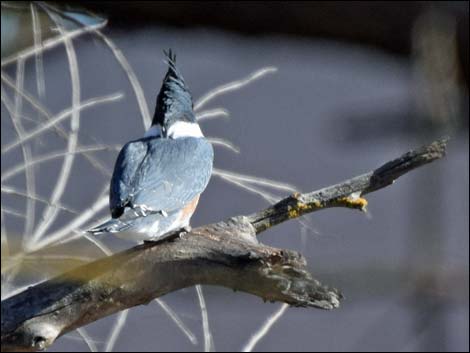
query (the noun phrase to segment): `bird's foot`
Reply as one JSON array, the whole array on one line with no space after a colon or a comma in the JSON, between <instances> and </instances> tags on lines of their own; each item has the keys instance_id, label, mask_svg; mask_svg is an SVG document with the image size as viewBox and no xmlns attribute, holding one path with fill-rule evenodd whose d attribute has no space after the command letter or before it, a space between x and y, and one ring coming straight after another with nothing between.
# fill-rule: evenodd
<instances>
[{"instance_id":1,"label":"bird's foot","mask_svg":"<svg viewBox=\"0 0 470 353\"><path fill-rule=\"evenodd\" d=\"M144 244L152 243L152 244L165 242L167 241L171 241L177 238L182 238L187 234L191 232L192 227L188 225L173 231L169 232L162 235L157 236L144 240Z\"/></svg>"},{"instance_id":2,"label":"bird's foot","mask_svg":"<svg viewBox=\"0 0 470 353\"><path fill-rule=\"evenodd\" d=\"M182 238L187 234L191 232L192 228L190 225L187 225L183 227L178 230L179 234L179 238Z\"/></svg>"}]
</instances>

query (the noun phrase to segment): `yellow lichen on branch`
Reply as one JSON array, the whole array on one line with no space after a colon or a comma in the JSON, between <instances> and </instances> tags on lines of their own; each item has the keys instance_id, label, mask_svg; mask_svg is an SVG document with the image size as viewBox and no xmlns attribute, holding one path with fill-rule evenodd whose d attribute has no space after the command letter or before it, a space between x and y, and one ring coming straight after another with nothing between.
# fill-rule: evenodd
<instances>
[{"instance_id":1,"label":"yellow lichen on branch","mask_svg":"<svg viewBox=\"0 0 470 353\"><path fill-rule=\"evenodd\" d=\"M288 206L288 218L291 219L297 218L303 215L303 214L311 212L315 210L323 208L323 207L322 203L318 200L313 200L312 202L306 203L299 200L298 200L295 206ZM298 199L297 195L301 196L299 195L301 194L294 194L293 197Z\"/></svg>"},{"instance_id":2,"label":"yellow lichen on branch","mask_svg":"<svg viewBox=\"0 0 470 353\"><path fill-rule=\"evenodd\" d=\"M325 204L320 201L315 199L306 203L299 200L293 205L289 205L287 211L288 219L294 219L299 217L307 213L324 208L333 207L344 207L354 209L358 209L366 213L368 202L365 198L354 196L348 196L346 197L341 197L333 200ZM297 198L295 193L292 197Z\"/></svg>"},{"instance_id":3,"label":"yellow lichen on branch","mask_svg":"<svg viewBox=\"0 0 470 353\"><path fill-rule=\"evenodd\" d=\"M367 210L366 208L368 204L368 202L365 198L359 197L347 196L349 197L342 197L337 199L332 203L336 206L341 206L354 209L358 209L364 212L368 211Z\"/></svg>"}]
</instances>

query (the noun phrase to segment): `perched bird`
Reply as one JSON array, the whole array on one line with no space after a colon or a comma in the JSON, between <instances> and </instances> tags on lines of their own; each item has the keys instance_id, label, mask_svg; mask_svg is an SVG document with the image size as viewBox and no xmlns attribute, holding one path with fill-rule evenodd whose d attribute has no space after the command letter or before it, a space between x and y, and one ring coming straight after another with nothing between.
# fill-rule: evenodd
<instances>
[{"instance_id":1,"label":"perched bird","mask_svg":"<svg viewBox=\"0 0 470 353\"><path fill-rule=\"evenodd\" d=\"M156 107L151 126L142 138L127 143L119 153L114 169L110 185L109 203L112 219L90 230L91 234L113 233L122 238L136 240L157 240L170 231L189 227L189 221L197 206L200 195L207 186L212 172L213 152L211 144L205 139L194 114L191 94L175 64L176 58L170 50L166 55L169 66L156 102Z\"/></svg>"}]
</instances>

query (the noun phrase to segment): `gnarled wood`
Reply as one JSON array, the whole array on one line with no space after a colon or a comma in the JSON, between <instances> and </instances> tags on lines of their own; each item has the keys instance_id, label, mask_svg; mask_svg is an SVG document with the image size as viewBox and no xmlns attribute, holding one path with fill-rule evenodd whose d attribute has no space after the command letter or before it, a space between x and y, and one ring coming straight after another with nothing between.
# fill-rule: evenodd
<instances>
[{"instance_id":1,"label":"gnarled wood","mask_svg":"<svg viewBox=\"0 0 470 353\"><path fill-rule=\"evenodd\" d=\"M443 157L445 153L446 140L440 140L418 150L409 152L373 171L338 184L307 194L295 194L264 210L246 217L242 216L195 229L181 237L170 237L163 241L146 243L109 257L98 260L32 287L23 292L2 301L1 336L2 351L34 351L48 347L61 335L111 314L130 307L147 303L155 298L195 284L206 284L222 286L256 295L266 300L284 302L290 305L331 309L339 306L341 295L338 290L323 285L313 278L307 269L305 258L296 252L269 247L258 242L256 235L269 228L286 220L295 218L307 213L330 207L344 207L364 209L367 203L361 196L392 184L394 180L405 173L422 165Z\"/></svg>"}]
</instances>

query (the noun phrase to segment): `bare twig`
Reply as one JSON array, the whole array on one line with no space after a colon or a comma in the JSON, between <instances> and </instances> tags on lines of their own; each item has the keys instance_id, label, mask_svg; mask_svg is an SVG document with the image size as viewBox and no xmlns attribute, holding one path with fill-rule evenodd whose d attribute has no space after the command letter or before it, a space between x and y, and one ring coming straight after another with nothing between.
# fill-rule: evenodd
<instances>
[{"instance_id":1,"label":"bare twig","mask_svg":"<svg viewBox=\"0 0 470 353\"><path fill-rule=\"evenodd\" d=\"M6 94L2 89L1 95L1 99L9 114L11 120L19 139L22 139L25 133L20 117L23 109L23 103L22 96L16 92L14 108L9 108L10 104ZM35 216L35 200L29 197L26 204L26 212L30 217L26 218L23 236L23 240L25 239L25 235L31 233L33 228ZM25 168L26 186L26 193L29 195L35 194L35 179L34 168L28 167ZM16 83L16 87L18 87L18 91L21 91L24 83L24 60L19 59L17 63ZM25 165L29 164L32 158L32 152L30 146L26 145L22 145L21 147L23 155L23 164Z\"/></svg>"},{"instance_id":2,"label":"bare twig","mask_svg":"<svg viewBox=\"0 0 470 353\"><path fill-rule=\"evenodd\" d=\"M229 141L221 138L213 137L208 137L207 139L210 143L214 145L218 145L223 147L235 153L240 153L240 151L238 147L233 144Z\"/></svg>"},{"instance_id":3,"label":"bare twig","mask_svg":"<svg viewBox=\"0 0 470 353\"><path fill-rule=\"evenodd\" d=\"M78 327L77 332L81 338L85 343L87 345L91 352L98 352L98 349L95 343L92 338L88 335L87 331L83 328L79 328Z\"/></svg>"},{"instance_id":4,"label":"bare twig","mask_svg":"<svg viewBox=\"0 0 470 353\"><path fill-rule=\"evenodd\" d=\"M209 320L208 313L201 285L196 285L195 287L197 292L198 300L201 311L203 331L204 341L204 351L209 352L213 351L213 340L211 331L209 325Z\"/></svg>"},{"instance_id":5,"label":"bare twig","mask_svg":"<svg viewBox=\"0 0 470 353\"><path fill-rule=\"evenodd\" d=\"M24 143L42 133L50 131L50 128L73 114L74 110L81 110L97 105L97 104L113 102L122 98L123 94L119 92L116 93L100 97L93 98L82 102L74 108L68 108L64 110L55 116L50 119L47 123L43 124L36 129L26 134L21 138L14 141L3 148L2 149L2 154L7 152L16 147ZM67 153L73 153L76 151L71 151L67 150Z\"/></svg>"},{"instance_id":6,"label":"bare twig","mask_svg":"<svg viewBox=\"0 0 470 353\"><path fill-rule=\"evenodd\" d=\"M79 214L79 212L70 207L65 205L62 203L51 204L49 201L42 197L34 194L32 195L27 194L25 191L10 185L2 185L1 188L1 192L9 194L18 196L29 199L33 199L38 202L40 202L48 206L55 207L63 211L65 211L72 214Z\"/></svg>"},{"instance_id":7,"label":"bare twig","mask_svg":"<svg viewBox=\"0 0 470 353\"><path fill-rule=\"evenodd\" d=\"M40 240L33 244L29 244L28 251L34 251L55 243L59 241L63 241L69 237L72 231L77 229L90 219L92 219L96 214L107 206L108 206L108 196L103 196L102 192L97 199L87 210L80 213L76 218L72 220L65 226L53 233L49 234L45 238Z\"/></svg>"},{"instance_id":8,"label":"bare twig","mask_svg":"<svg viewBox=\"0 0 470 353\"><path fill-rule=\"evenodd\" d=\"M159 298L157 298L154 300L161 308L173 321L177 326L184 334L193 345L197 345L198 341L196 337L191 331L183 322L176 313L166 302Z\"/></svg>"},{"instance_id":9,"label":"bare twig","mask_svg":"<svg viewBox=\"0 0 470 353\"><path fill-rule=\"evenodd\" d=\"M16 86L11 79L2 69L1 73L1 77L2 81L20 95L37 111L45 118L48 124L53 119L52 114L37 100L29 93L24 88L22 91L18 90ZM108 169L97 159L89 153L84 153L85 159L95 168L99 171L105 176L110 176ZM54 132L56 132L63 140L68 141L68 132L67 132L57 124L51 124ZM2 153L4 153L4 148L2 148Z\"/></svg>"},{"instance_id":10,"label":"bare twig","mask_svg":"<svg viewBox=\"0 0 470 353\"><path fill-rule=\"evenodd\" d=\"M70 132L67 145L67 152L74 152L78 144L78 132L80 124L80 105L81 95L79 69L76 53L71 39L65 39L64 43L68 60L69 71L72 89L72 99L70 127ZM53 204L60 201L71 173L72 166L75 159L75 153L67 155L64 159L58 178L51 196L50 201ZM46 207L42 215L41 220L35 230L31 237L31 244L33 244L42 237L56 218L58 214L58 208ZM56 18L46 10L49 16L56 24L62 36L66 36L67 32ZM25 245L30 245L30 242Z\"/></svg>"},{"instance_id":11,"label":"bare twig","mask_svg":"<svg viewBox=\"0 0 470 353\"><path fill-rule=\"evenodd\" d=\"M123 328L128 316L129 310L124 310L120 312L119 312L110 334L105 348L105 352L110 352L112 351Z\"/></svg>"},{"instance_id":12,"label":"bare twig","mask_svg":"<svg viewBox=\"0 0 470 353\"><path fill-rule=\"evenodd\" d=\"M406 173L421 166L441 158L445 155L446 145L448 138L436 141L429 145L413 151L406 153L400 157L385 164L373 171L332 186L327 187L320 190L305 194L296 193L272 206L262 211L248 216L248 218L255 228L257 233L261 232L288 219L295 219L305 214L323 209L334 207L344 207L357 209L366 211L367 201L361 196L388 186L395 182L397 178Z\"/></svg>"},{"instance_id":13,"label":"bare twig","mask_svg":"<svg viewBox=\"0 0 470 353\"><path fill-rule=\"evenodd\" d=\"M16 53L1 60L1 65L2 67L15 62L21 58L26 59L37 54L46 50L51 49L67 41L82 35L104 27L105 27L108 21L103 21L103 22L85 27L72 31L66 33L49 39L42 42L40 46L35 46L27 48Z\"/></svg>"},{"instance_id":14,"label":"bare twig","mask_svg":"<svg viewBox=\"0 0 470 353\"><path fill-rule=\"evenodd\" d=\"M274 189L279 190L290 192L295 192L296 188L292 185L285 183L267 179L248 175L236 173L231 171L223 170L214 167L214 174L221 177L225 177L232 180L236 180L241 182L245 182L250 184L254 184Z\"/></svg>"},{"instance_id":15,"label":"bare twig","mask_svg":"<svg viewBox=\"0 0 470 353\"><path fill-rule=\"evenodd\" d=\"M256 345L269 331L276 321L278 321L286 311L290 305L282 304L281 307L272 314L268 318L264 323L251 337L247 344L243 347L242 352L251 352Z\"/></svg>"},{"instance_id":16,"label":"bare twig","mask_svg":"<svg viewBox=\"0 0 470 353\"><path fill-rule=\"evenodd\" d=\"M266 67L252 73L248 77L225 84L217 87L210 91L202 97L197 100L194 104L194 109L195 111L200 109L211 100L219 96L229 92L237 90L262 77L267 74L276 72L278 68L274 67Z\"/></svg>"},{"instance_id":17,"label":"bare twig","mask_svg":"<svg viewBox=\"0 0 470 353\"><path fill-rule=\"evenodd\" d=\"M217 168L213 168L213 175L218 177L245 190L261 197L269 203L276 203L282 198L263 189L264 188L268 188L280 191L287 191L292 192L297 191L295 187L289 184L267 179L243 174L236 173L231 171L224 170Z\"/></svg>"},{"instance_id":18,"label":"bare twig","mask_svg":"<svg viewBox=\"0 0 470 353\"><path fill-rule=\"evenodd\" d=\"M45 98L45 89L44 70L42 56L42 51L37 51L35 56L36 76L37 91L40 98ZM34 47L36 48L40 47L42 40L42 34L40 20L36 7L35 3L30 3L34 41Z\"/></svg>"},{"instance_id":19,"label":"bare twig","mask_svg":"<svg viewBox=\"0 0 470 353\"><path fill-rule=\"evenodd\" d=\"M225 118L229 118L229 114L227 110L220 108L215 108L217 109L208 110L200 112L196 114L196 119L200 122L207 120L215 119L220 117Z\"/></svg>"},{"instance_id":20,"label":"bare twig","mask_svg":"<svg viewBox=\"0 0 470 353\"><path fill-rule=\"evenodd\" d=\"M6 181L19 173L24 170L28 167L38 164L64 157L68 154L73 153L78 154L82 154L90 152L105 151L119 151L121 148L121 146L115 145L92 145L90 146L84 146L78 147L75 151L71 152L64 151L62 150L44 155L33 159L27 163L22 163L15 166L3 172L0 179L2 182Z\"/></svg>"},{"instance_id":21,"label":"bare twig","mask_svg":"<svg viewBox=\"0 0 470 353\"><path fill-rule=\"evenodd\" d=\"M1 210L3 213L25 219L26 217L25 213L8 207L6 206L1 206ZM6 229L3 231L2 229L2 233L1 235L3 240L4 238L4 234L6 234ZM2 221L2 227L6 228L4 226L3 219ZM2 239L2 243L3 245L3 241ZM3 246L2 244L2 248L3 250ZM5 238L6 240L6 235Z\"/></svg>"},{"instance_id":22,"label":"bare twig","mask_svg":"<svg viewBox=\"0 0 470 353\"><path fill-rule=\"evenodd\" d=\"M151 118L149 110L142 87L134 71L131 66L122 52L114 43L110 38L106 36L98 29L94 30L94 32L97 36L101 38L111 51L119 63L126 74L132 87L137 100L143 123L145 129L149 128L151 124Z\"/></svg>"}]
</instances>

